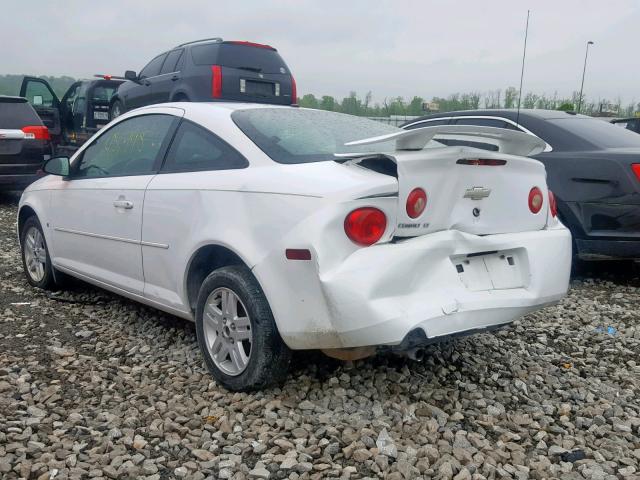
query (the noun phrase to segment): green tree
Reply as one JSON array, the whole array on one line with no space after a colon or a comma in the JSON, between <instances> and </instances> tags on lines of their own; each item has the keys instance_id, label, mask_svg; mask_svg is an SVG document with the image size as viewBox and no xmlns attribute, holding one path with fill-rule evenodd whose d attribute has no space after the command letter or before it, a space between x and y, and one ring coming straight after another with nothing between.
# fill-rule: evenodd
<instances>
[{"instance_id":1,"label":"green tree","mask_svg":"<svg viewBox=\"0 0 640 480\"><path fill-rule=\"evenodd\" d=\"M517 107L518 93L515 87L509 87L505 90L504 97L504 108L513 108Z\"/></svg>"},{"instance_id":2,"label":"green tree","mask_svg":"<svg viewBox=\"0 0 640 480\"><path fill-rule=\"evenodd\" d=\"M316 97L312 94L305 94L299 101L300 108L301 107L317 109L319 108L319 103Z\"/></svg>"},{"instance_id":3,"label":"green tree","mask_svg":"<svg viewBox=\"0 0 640 480\"><path fill-rule=\"evenodd\" d=\"M319 109L333 111L337 111L337 104L335 100L332 96L328 96L324 96L323 95L319 105Z\"/></svg>"}]
</instances>

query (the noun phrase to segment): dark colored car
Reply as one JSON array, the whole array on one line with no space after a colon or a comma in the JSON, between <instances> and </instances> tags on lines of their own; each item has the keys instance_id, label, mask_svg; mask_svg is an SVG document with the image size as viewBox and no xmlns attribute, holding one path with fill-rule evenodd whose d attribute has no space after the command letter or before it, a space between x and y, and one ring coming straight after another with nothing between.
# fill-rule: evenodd
<instances>
[{"instance_id":1,"label":"dark colored car","mask_svg":"<svg viewBox=\"0 0 640 480\"><path fill-rule=\"evenodd\" d=\"M611 119L611 123L619 127L625 128L636 133L640 133L640 117L633 117L629 118L616 119L612 120Z\"/></svg>"},{"instance_id":2,"label":"dark colored car","mask_svg":"<svg viewBox=\"0 0 640 480\"><path fill-rule=\"evenodd\" d=\"M521 110L519 116L515 110L477 110L444 113L426 116L406 123L402 128L409 129L448 124L477 125L518 130L537 136L546 142L547 146L543 152L533 156L545 165L548 177L548 185L556 196L560 218L571 231L574 238L574 251L580 259L640 259L640 136L603 120L569 112L540 110ZM495 146L477 142L437 139L449 145L460 144L493 150Z\"/></svg>"},{"instance_id":3,"label":"dark colored car","mask_svg":"<svg viewBox=\"0 0 640 480\"><path fill-rule=\"evenodd\" d=\"M120 86L112 101L111 119L131 109L152 104L176 101L234 101L279 104L297 104L295 81L284 61L275 48L262 44L240 41L224 41L218 38L185 43L159 55L149 62L137 75L135 71L127 71L124 76L128 81Z\"/></svg>"},{"instance_id":4,"label":"dark colored car","mask_svg":"<svg viewBox=\"0 0 640 480\"><path fill-rule=\"evenodd\" d=\"M5 96L0 96L0 190L21 190L37 179L43 162L51 157L52 147L48 130L26 99L21 97Z\"/></svg>"},{"instance_id":5,"label":"dark colored car","mask_svg":"<svg viewBox=\"0 0 640 480\"><path fill-rule=\"evenodd\" d=\"M73 83L67 90L60 101L46 80L34 77L24 77L19 95L26 97L49 130L57 153L71 152L78 148L97 131L109 122L109 109L112 97L123 80L114 79L107 74L98 79L82 80Z\"/></svg>"}]
</instances>

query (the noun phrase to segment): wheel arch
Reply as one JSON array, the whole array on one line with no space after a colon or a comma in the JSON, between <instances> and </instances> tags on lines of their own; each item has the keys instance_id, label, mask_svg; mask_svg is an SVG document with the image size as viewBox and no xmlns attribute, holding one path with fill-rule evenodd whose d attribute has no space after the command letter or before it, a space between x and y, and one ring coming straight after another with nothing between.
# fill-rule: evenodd
<instances>
[{"instance_id":1,"label":"wheel arch","mask_svg":"<svg viewBox=\"0 0 640 480\"><path fill-rule=\"evenodd\" d=\"M193 252L188 262L184 278L184 288L187 304L192 314L195 313L195 308L198 295L201 286L205 278L214 270L225 266L236 265L241 265L250 269L249 264L236 252L230 248L220 244L210 243L201 246Z\"/></svg>"},{"instance_id":2,"label":"wheel arch","mask_svg":"<svg viewBox=\"0 0 640 480\"><path fill-rule=\"evenodd\" d=\"M26 220L32 216L38 217L38 216L34 208L29 205L24 205L19 209L18 216L17 230L19 241L20 241L22 234L22 229Z\"/></svg>"},{"instance_id":3,"label":"wheel arch","mask_svg":"<svg viewBox=\"0 0 640 480\"><path fill-rule=\"evenodd\" d=\"M186 98L186 101L191 101L191 98L187 92L181 89L174 92L173 93L171 97L170 101L174 102L175 101L180 101L178 100L181 96L182 97Z\"/></svg>"}]
</instances>

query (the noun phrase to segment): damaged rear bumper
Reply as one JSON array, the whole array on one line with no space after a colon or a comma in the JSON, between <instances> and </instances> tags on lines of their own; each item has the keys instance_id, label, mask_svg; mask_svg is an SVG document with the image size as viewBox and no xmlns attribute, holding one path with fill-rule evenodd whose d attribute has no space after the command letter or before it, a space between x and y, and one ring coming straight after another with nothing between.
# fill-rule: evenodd
<instances>
[{"instance_id":1,"label":"damaged rear bumper","mask_svg":"<svg viewBox=\"0 0 640 480\"><path fill-rule=\"evenodd\" d=\"M332 269L324 270L319 264L294 265L288 289L288 305L272 300L268 287L264 289L272 305L280 333L290 348L344 348L366 346L395 346L399 348L410 339L423 338L426 343L445 337L502 326L532 311L561 299L567 293L571 263L571 236L566 228L559 226L552 229L529 232L480 236L449 230L397 242L358 249Z\"/></svg>"}]
</instances>

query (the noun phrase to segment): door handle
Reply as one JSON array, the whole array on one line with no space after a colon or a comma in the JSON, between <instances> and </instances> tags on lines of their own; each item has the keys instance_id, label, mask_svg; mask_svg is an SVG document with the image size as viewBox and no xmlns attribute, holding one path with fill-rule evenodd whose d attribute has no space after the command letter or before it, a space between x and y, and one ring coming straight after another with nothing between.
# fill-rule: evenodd
<instances>
[{"instance_id":1,"label":"door handle","mask_svg":"<svg viewBox=\"0 0 640 480\"><path fill-rule=\"evenodd\" d=\"M173 75L171 78L172 81L176 81L180 79L180 76L178 75Z\"/></svg>"},{"instance_id":2,"label":"door handle","mask_svg":"<svg viewBox=\"0 0 640 480\"><path fill-rule=\"evenodd\" d=\"M113 202L114 207L119 208L128 209L132 209L134 205L133 202L126 200L117 200Z\"/></svg>"}]
</instances>

